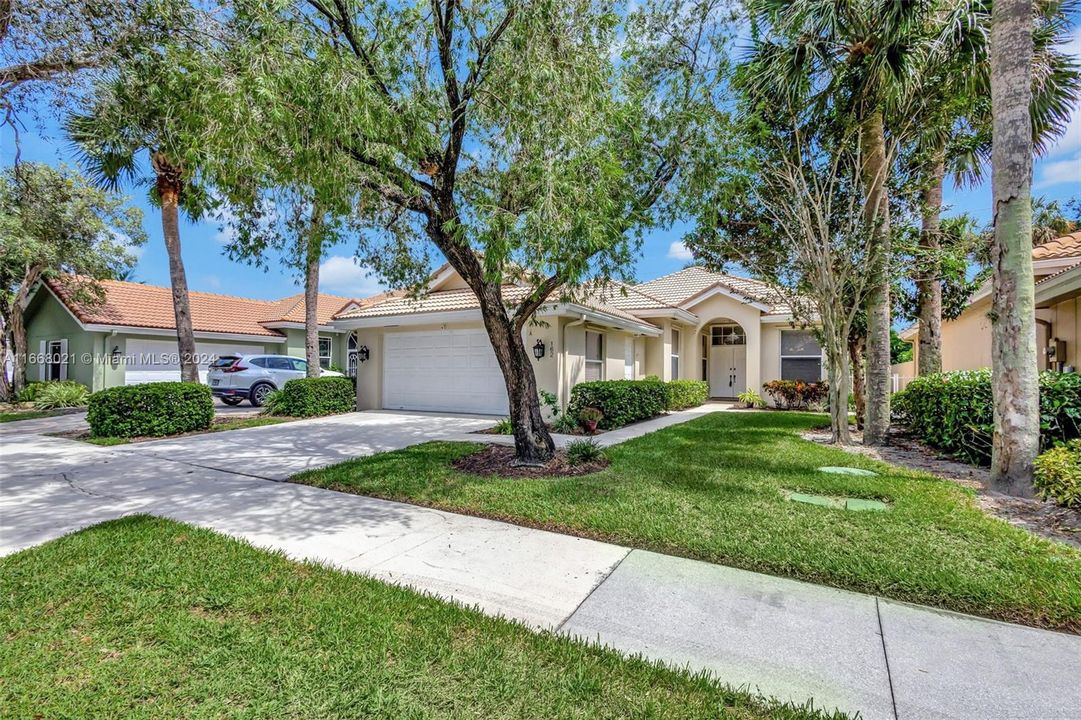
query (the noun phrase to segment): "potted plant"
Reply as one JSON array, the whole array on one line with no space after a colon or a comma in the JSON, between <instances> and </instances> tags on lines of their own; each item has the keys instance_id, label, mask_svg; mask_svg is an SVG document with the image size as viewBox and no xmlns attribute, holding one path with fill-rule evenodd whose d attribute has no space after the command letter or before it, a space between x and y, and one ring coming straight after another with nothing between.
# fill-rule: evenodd
<instances>
[{"instance_id":1,"label":"potted plant","mask_svg":"<svg viewBox=\"0 0 1081 720\"><path fill-rule=\"evenodd\" d=\"M579 414L579 420L585 429L591 434L595 433L599 422L604 416L600 409L593 407L586 407L581 410Z\"/></svg>"}]
</instances>

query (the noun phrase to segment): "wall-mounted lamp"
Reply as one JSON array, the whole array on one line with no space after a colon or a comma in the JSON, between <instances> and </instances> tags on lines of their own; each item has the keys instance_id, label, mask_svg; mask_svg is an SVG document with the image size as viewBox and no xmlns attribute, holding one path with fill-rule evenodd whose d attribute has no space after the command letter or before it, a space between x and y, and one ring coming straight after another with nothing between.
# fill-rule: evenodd
<instances>
[{"instance_id":1,"label":"wall-mounted lamp","mask_svg":"<svg viewBox=\"0 0 1081 720\"><path fill-rule=\"evenodd\" d=\"M541 340L539 338L533 347L533 353L536 359L538 360L542 359L545 355L546 350L544 342Z\"/></svg>"},{"instance_id":2,"label":"wall-mounted lamp","mask_svg":"<svg viewBox=\"0 0 1081 720\"><path fill-rule=\"evenodd\" d=\"M114 347L111 352L111 362L115 364L119 362L121 357L121 353L120 349L118 345L114 345Z\"/></svg>"},{"instance_id":3,"label":"wall-mounted lamp","mask_svg":"<svg viewBox=\"0 0 1081 720\"><path fill-rule=\"evenodd\" d=\"M358 361L362 363L366 361L370 358L370 351L366 345L361 345L357 350Z\"/></svg>"}]
</instances>

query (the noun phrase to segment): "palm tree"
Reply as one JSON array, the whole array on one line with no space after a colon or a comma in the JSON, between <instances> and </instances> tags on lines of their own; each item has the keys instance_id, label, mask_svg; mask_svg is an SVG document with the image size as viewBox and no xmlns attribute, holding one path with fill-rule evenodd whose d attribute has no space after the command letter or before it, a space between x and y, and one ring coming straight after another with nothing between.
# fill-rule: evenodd
<instances>
[{"instance_id":1,"label":"palm tree","mask_svg":"<svg viewBox=\"0 0 1081 720\"><path fill-rule=\"evenodd\" d=\"M990 62L989 55L990 12L985 1L972 3L967 22L957 24L957 36L924 57L924 68L920 71L919 91L909 95L911 103L902 108L896 121L915 127L910 157L921 188L922 225L920 239L920 260L915 278L919 333L918 375L941 372L942 279L939 264L942 199L946 173L952 174L956 185L973 185L982 181L982 170L991 156ZM1081 74L1075 61L1055 47L1068 38L1069 27L1063 4L1038 4L1037 29L1034 35L1032 117L1033 142L1037 152L1043 152L1064 130L1081 89Z\"/></svg>"},{"instance_id":2,"label":"palm tree","mask_svg":"<svg viewBox=\"0 0 1081 720\"><path fill-rule=\"evenodd\" d=\"M992 395L994 407L994 431L992 441L992 487L1012 495L1032 495L1033 464L1039 449L1039 407L1035 326L1034 279L1031 254L1032 232L1031 182L1033 157L1032 112L1033 5L1030 0L996 0L992 12L990 85L992 100L992 186L994 217L992 318Z\"/></svg>"},{"instance_id":3,"label":"palm tree","mask_svg":"<svg viewBox=\"0 0 1081 720\"><path fill-rule=\"evenodd\" d=\"M190 96L183 78L158 57L126 68L113 77L99 84L83 112L74 114L67 120L67 133L80 150L85 171L101 186L113 189L125 182L150 184L152 200L160 206L163 234L169 260L170 276L182 382L199 382L199 378L186 275L181 252L179 213L182 208L193 220L201 217L206 206L206 194L192 180L193 175L183 159L190 144L184 142L185 135L175 110L189 101ZM152 177L141 176L141 171L148 163ZM197 113L187 113L185 117L194 117Z\"/></svg>"},{"instance_id":4,"label":"palm tree","mask_svg":"<svg viewBox=\"0 0 1081 720\"><path fill-rule=\"evenodd\" d=\"M898 3L887 0L837 3L818 0L750 0L748 5L752 20L753 51L744 76L753 94L779 100L780 107L805 107L810 119L832 117L859 126L863 160L861 180L866 198L866 219L875 236L869 270L874 274L874 287L867 300L866 419L863 438L866 444L884 444L889 429L890 357L890 228L888 186L894 135L887 133L887 116L909 91L920 51L935 39L932 2Z\"/></svg>"}]
</instances>

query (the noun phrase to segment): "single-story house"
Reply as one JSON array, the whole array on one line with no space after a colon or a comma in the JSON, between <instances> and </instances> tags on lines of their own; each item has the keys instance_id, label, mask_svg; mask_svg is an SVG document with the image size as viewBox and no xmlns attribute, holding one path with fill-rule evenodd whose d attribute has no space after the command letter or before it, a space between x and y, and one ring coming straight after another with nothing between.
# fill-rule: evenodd
<instances>
[{"instance_id":1,"label":"single-story house","mask_svg":"<svg viewBox=\"0 0 1081 720\"><path fill-rule=\"evenodd\" d=\"M712 397L732 398L771 379L821 380L824 375L823 352L809 330L794 322L789 308L766 283L690 267L645 283L592 285L543 306L523 331L540 387L568 403L572 386L585 380L658 378L707 380ZM340 366L357 379L358 407L494 414L505 414L508 406L504 383L480 315L478 301L461 277L447 264L432 275L424 292L415 297L398 291L361 299L320 295L320 337L325 365ZM28 369L29 379L73 378L95 389L114 385L177 378L175 330L170 289L125 282L104 281L105 303L82 306L60 282L46 281L31 300L28 320L30 351L66 358L66 363L33 364ZM190 298L198 351L208 359L226 353L275 353L304 356L303 295L268 302L193 291ZM505 301L512 305L530 289L509 283L502 288Z\"/></svg>"},{"instance_id":2,"label":"single-story house","mask_svg":"<svg viewBox=\"0 0 1081 720\"><path fill-rule=\"evenodd\" d=\"M1036 339L1040 369L1068 370L1076 373L1081 365L1081 232L1075 232L1035 247L1032 252L1035 280L1036 320ZM975 293L960 316L942 324L942 358L944 371L977 369L991 366L991 321L989 317L992 287L990 281ZM912 368L918 367L918 323L902 332L900 337L914 345L913 364L893 368L899 376L914 375Z\"/></svg>"},{"instance_id":3,"label":"single-story house","mask_svg":"<svg viewBox=\"0 0 1081 720\"><path fill-rule=\"evenodd\" d=\"M81 302L69 285L52 279L37 284L30 301L26 318L29 357L27 380L73 379L95 390L118 385L179 379L175 318L170 288L119 281L100 281L104 296L101 304ZM226 354L282 354L305 357L304 294L271 301L256 300L210 293L190 292L190 307L201 376L205 379L206 365L216 356ZM349 360L348 334L330 324L334 315L363 306L363 301L323 294L318 299L320 365L346 368Z\"/></svg>"},{"instance_id":4,"label":"single-story house","mask_svg":"<svg viewBox=\"0 0 1081 720\"><path fill-rule=\"evenodd\" d=\"M713 397L730 398L747 389L760 389L764 381L782 378L817 380L823 378L823 352L809 331L794 326L789 307L764 283L691 267L639 285L612 283L583 292L584 299L546 303L523 331L526 347L531 349L539 388L554 393L565 406L576 383L588 380L657 378L707 380ZM401 294L339 313L332 324L355 335L368 358L357 370L358 405L362 408L404 409L502 414L508 410L503 380L481 319L478 301L461 277L447 265L434 273L425 292L416 298ZM509 284L503 287L504 301L511 305L529 289Z\"/></svg>"}]
</instances>

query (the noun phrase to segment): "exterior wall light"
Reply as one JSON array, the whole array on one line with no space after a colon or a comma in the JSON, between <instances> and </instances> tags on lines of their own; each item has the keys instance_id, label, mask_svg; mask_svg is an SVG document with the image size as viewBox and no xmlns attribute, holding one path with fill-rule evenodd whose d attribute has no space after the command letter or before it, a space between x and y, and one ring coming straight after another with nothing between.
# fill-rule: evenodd
<instances>
[{"instance_id":1,"label":"exterior wall light","mask_svg":"<svg viewBox=\"0 0 1081 720\"><path fill-rule=\"evenodd\" d=\"M370 358L370 351L366 345L361 345L357 350L358 361L362 363L366 361Z\"/></svg>"},{"instance_id":2,"label":"exterior wall light","mask_svg":"<svg viewBox=\"0 0 1081 720\"><path fill-rule=\"evenodd\" d=\"M544 342L541 340L539 338L533 347L533 353L536 359L538 360L542 359L545 355L546 350Z\"/></svg>"}]
</instances>

